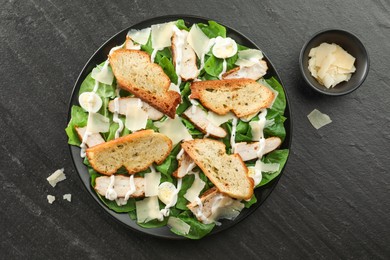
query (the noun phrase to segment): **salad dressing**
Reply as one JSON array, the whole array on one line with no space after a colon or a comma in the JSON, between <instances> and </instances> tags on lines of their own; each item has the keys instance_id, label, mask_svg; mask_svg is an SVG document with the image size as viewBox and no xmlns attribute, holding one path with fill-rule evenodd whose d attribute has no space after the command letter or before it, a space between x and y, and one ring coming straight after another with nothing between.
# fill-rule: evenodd
<instances>
[{"instance_id":1,"label":"salad dressing","mask_svg":"<svg viewBox=\"0 0 390 260\"><path fill-rule=\"evenodd\" d=\"M222 71L219 75L218 78L221 79L222 79L222 75L226 72L227 68L227 64L226 59L223 59L223 67Z\"/></svg>"},{"instance_id":2,"label":"salad dressing","mask_svg":"<svg viewBox=\"0 0 390 260\"><path fill-rule=\"evenodd\" d=\"M110 182L105 195L105 198L111 201L115 200L117 198L117 194L115 190L114 189L115 179L115 175L111 175L110 178Z\"/></svg>"},{"instance_id":3,"label":"salad dressing","mask_svg":"<svg viewBox=\"0 0 390 260\"><path fill-rule=\"evenodd\" d=\"M184 149L182 147L181 149L177 155L176 158L178 160L182 157L184 153Z\"/></svg>"},{"instance_id":4,"label":"salad dressing","mask_svg":"<svg viewBox=\"0 0 390 260\"><path fill-rule=\"evenodd\" d=\"M265 145L264 130L265 124L266 126L266 121L267 109L263 109L259 115L259 121L258 121L260 132L259 130L260 135L259 140L259 150L257 151L257 155L259 158L259 159L263 156Z\"/></svg>"},{"instance_id":5,"label":"salad dressing","mask_svg":"<svg viewBox=\"0 0 390 260\"><path fill-rule=\"evenodd\" d=\"M120 90L118 86L117 85L116 92L116 96L114 100L114 108L113 121L119 125L118 128L115 133L115 139L119 138L119 136L122 131L124 127L122 120L120 120L118 114L119 116L119 106Z\"/></svg>"},{"instance_id":6,"label":"salad dressing","mask_svg":"<svg viewBox=\"0 0 390 260\"><path fill-rule=\"evenodd\" d=\"M237 119L238 121L237 117L234 117L232 120L232 131L230 140L231 146L232 154L234 154L235 148L236 143L235 142L236 131L237 123Z\"/></svg>"},{"instance_id":7,"label":"salad dressing","mask_svg":"<svg viewBox=\"0 0 390 260\"><path fill-rule=\"evenodd\" d=\"M130 188L129 190L125 195L124 201L125 199L126 203L127 201L130 197L136 190L134 179L134 175L131 175L129 179L129 184Z\"/></svg>"},{"instance_id":8,"label":"salad dressing","mask_svg":"<svg viewBox=\"0 0 390 260\"><path fill-rule=\"evenodd\" d=\"M177 84L175 84L179 87L181 83L181 75L180 77L182 67L182 63L183 51L184 45L186 41L185 36L187 36L176 27L178 26L174 26L173 29L175 33L177 36L176 50L175 61L175 71L178 77Z\"/></svg>"}]
</instances>

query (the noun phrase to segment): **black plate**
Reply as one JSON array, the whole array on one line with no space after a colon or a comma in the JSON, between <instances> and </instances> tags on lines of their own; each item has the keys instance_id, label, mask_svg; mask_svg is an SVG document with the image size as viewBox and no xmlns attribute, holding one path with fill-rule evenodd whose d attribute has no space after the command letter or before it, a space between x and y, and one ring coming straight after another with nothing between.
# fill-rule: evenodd
<instances>
[{"instance_id":1,"label":"black plate","mask_svg":"<svg viewBox=\"0 0 390 260\"><path fill-rule=\"evenodd\" d=\"M125 41L126 35L129 29L142 29L150 26L154 24L163 23L180 19L184 19L188 27L194 23L207 23L210 19L185 15L172 15L153 18L144 21L123 30L115 35L101 46L92 56L86 64L80 74L75 84L69 104L68 123L70 119L70 113L72 105L78 105L78 92L82 82L97 64L99 64L106 60L109 52L113 47L120 45ZM127 214L120 214L111 210L100 201L90 184L90 177L86 167L83 163L83 159L80 156L80 148L75 146L69 146L72 159L80 178L88 192L103 209L107 213L127 227L157 237L175 239L185 239L173 233L166 227L148 229L138 226L135 221L131 220ZM236 224L251 214L265 201L277 184L283 172L280 175L266 186L256 189L255 192L258 202L248 209L245 208L237 218L233 221L222 221L222 226L216 226L210 234L215 234ZM251 48L261 49L250 40L239 32L224 25L227 30L227 37L231 37L238 43ZM289 104L286 93L287 104L285 114L287 118L285 125L287 134L281 148L285 149L289 149L291 145L292 129L292 124ZM272 64L265 54L264 55L269 67L266 78L274 76L283 85L279 76Z\"/></svg>"}]
</instances>

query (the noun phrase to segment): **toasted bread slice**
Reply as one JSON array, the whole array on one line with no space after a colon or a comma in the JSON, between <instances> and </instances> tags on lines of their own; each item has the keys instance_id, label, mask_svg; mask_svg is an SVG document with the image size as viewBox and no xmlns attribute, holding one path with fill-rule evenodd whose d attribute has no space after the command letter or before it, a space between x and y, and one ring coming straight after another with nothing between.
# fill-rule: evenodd
<instances>
[{"instance_id":1,"label":"toasted bread slice","mask_svg":"<svg viewBox=\"0 0 390 260\"><path fill-rule=\"evenodd\" d=\"M235 154L231 155L226 154L225 145L221 142L207 138L205 139L199 139L183 142L182 147L185 151L202 170L212 183L217 187L220 192L237 199L248 199L252 197L254 185L253 179L248 176L248 170L246 166L239 155Z\"/></svg>"},{"instance_id":2,"label":"toasted bread slice","mask_svg":"<svg viewBox=\"0 0 390 260\"><path fill-rule=\"evenodd\" d=\"M120 168L124 166L130 174L132 174L146 169L154 162L158 164L161 164L169 154L172 148L172 141L166 136L160 133L156 133L151 130L145 130L136 132L87 149L86 152L87 156L92 167L98 172L107 175L112 175Z\"/></svg>"},{"instance_id":3,"label":"toasted bread slice","mask_svg":"<svg viewBox=\"0 0 390 260\"><path fill-rule=\"evenodd\" d=\"M264 108L267 108L271 105L274 98L274 93L267 87L251 79L226 79L224 80L214 80L193 82L191 85L191 98L199 99L202 105L216 113L222 115L227 114L230 110L238 117L244 117L257 112Z\"/></svg>"},{"instance_id":4,"label":"toasted bread slice","mask_svg":"<svg viewBox=\"0 0 390 260\"><path fill-rule=\"evenodd\" d=\"M243 161L246 161L254 159L259 157L258 150L259 152L259 142L248 143L244 142L239 142L241 143L236 143L235 149L235 153L240 155ZM270 137L266 139L265 140L264 149L263 149L262 154L259 155L262 156L276 149L280 146L282 142L280 138L278 137Z\"/></svg>"},{"instance_id":5,"label":"toasted bread slice","mask_svg":"<svg viewBox=\"0 0 390 260\"><path fill-rule=\"evenodd\" d=\"M171 81L160 66L150 61L150 56L145 52L136 50L120 49L113 52L109 57L110 63L118 84L124 89L130 92L156 109L174 119L177 105L181 102L181 95L175 91L169 90Z\"/></svg>"},{"instance_id":6,"label":"toasted bread slice","mask_svg":"<svg viewBox=\"0 0 390 260\"><path fill-rule=\"evenodd\" d=\"M125 197L127 193L130 189L130 176L116 175L115 178L114 185L114 189L116 193L118 198L125 198ZM106 193L110 183L111 182L110 177L106 176L101 176L95 179L95 186L94 188L96 192L103 196L105 196ZM130 195L130 197L135 198L144 197L145 193L145 183L144 178L140 177L135 177L134 180L134 184L136 189L134 193Z\"/></svg>"},{"instance_id":7,"label":"toasted bread slice","mask_svg":"<svg viewBox=\"0 0 390 260\"><path fill-rule=\"evenodd\" d=\"M214 187L202 194L200 198L201 206L199 205L199 201L194 201L186 205L196 217L199 221L205 224L212 223L222 218L233 219L238 216L240 212L243 208L244 204L226 195L221 193Z\"/></svg>"}]
</instances>

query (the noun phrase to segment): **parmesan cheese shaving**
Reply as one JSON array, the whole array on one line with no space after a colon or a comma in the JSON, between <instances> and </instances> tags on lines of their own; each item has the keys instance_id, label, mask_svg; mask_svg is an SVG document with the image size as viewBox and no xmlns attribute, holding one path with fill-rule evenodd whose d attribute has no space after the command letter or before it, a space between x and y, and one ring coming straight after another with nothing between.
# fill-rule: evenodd
<instances>
[{"instance_id":1,"label":"parmesan cheese shaving","mask_svg":"<svg viewBox=\"0 0 390 260\"><path fill-rule=\"evenodd\" d=\"M62 168L57 170L47 178L47 180L52 187L55 187L57 183L66 179L66 177L64 173L64 168Z\"/></svg>"},{"instance_id":2,"label":"parmesan cheese shaving","mask_svg":"<svg viewBox=\"0 0 390 260\"><path fill-rule=\"evenodd\" d=\"M235 118L235 115L231 112L226 113L228 114L223 115L219 115L211 111L209 111L207 116L207 120L213 123L214 125L219 126L226 122Z\"/></svg>"},{"instance_id":3,"label":"parmesan cheese shaving","mask_svg":"<svg viewBox=\"0 0 390 260\"><path fill-rule=\"evenodd\" d=\"M49 195L47 195L47 199L49 204L52 204L55 200L55 196Z\"/></svg>"},{"instance_id":4,"label":"parmesan cheese shaving","mask_svg":"<svg viewBox=\"0 0 390 260\"><path fill-rule=\"evenodd\" d=\"M87 132L90 133L97 133L102 132L100 133L108 132L109 130L110 122L109 118L106 117L98 113L89 112L88 120L87 125Z\"/></svg>"},{"instance_id":5,"label":"parmesan cheese shaving","mask_svg":"<svg viewBox=\"0 0 390 260\"><path fill-rule=\"evenodd\" d=\"M159 187L161 177L161 173L151 171L153 172L147 173L146 172L144 176L145 182L145 197L148 197L157 196L159 191L158 187Z\"/></svg>"},{"instance_id":6,"label":"parmesan cheese shaving","mask_svg":"<svg viewBox=\"0 0 390 260\"><path fill-rule=\"evenodd\" d=\"M329 116L320 112L319 110L315 109L307 116L307 117L310 122L313 126L313 127L317 129L317 130L326 125L332 122L332 121Z\"/></svg>"},{"instance_id":7,"label":"parmesan cheese shaving","mask_svg":"<svg viewBox=\"0 0 390 260\"><path fill-rule=\"evenodd\" d=\"M144 45L146 44L148 40L150 35L151 29L150 27L139 30L133 29L129 30L129 31L127 35L134 41L139 44Z\"/></svg>"},{"instance_id":8,"label":"parmesan cheese shaving","mask_svg":"<svg viewBox=\"0 0 390 260\"><path fill-rule=\"evenodd\" d=\"M187 224L187 223L180 219L175 217L169 217L167 224L172 230L184 235L186 235L189 233L191 226Z\"/></svg>"},{"instance_id":9,"label":"parmesan cheese shaving","mask_svg":"<svg viewBox=\"0 0 390 260\"><path fill-rule=\"evenodd\" d=\"M172 46L171 45L171 39L173 32L173 26L175 26L174 22L170 22L166 23L153 25L151 27L152 47L153 49L157 49L160 50L166 47Z\"/></svg>"},{"instance_id":10,"label":"parmesan cheese shaving","mask_svg":"<svg viewBox=\"0 0 390 260\"><path fill-rule=\"evenodd\" d=\"M100 67L98 66L93 69L91 75L92 78L104 84L111 85L113 81L114 77L111 67L107 66L109 65L109 61L107 59L102 67Z\"/></svg>"},{"instance_id":11,"label":"parmesan cheese shaving","mask_svg":"<svg viewBox=\"0 0 390 260\"><path fill-rule=\"evenodd\" d=\"M209 39L203 32L196 24L194 24L189 32L187 36L187 40L188 44L192 47L199 59L200 59L201 63L199 70L202 70L204 66L204 61L205 55L209 50L214 42L214 40Z\"/></svg>"},{"instance_id":12,"label":"parmesan cheese shaving","mask_svg":"<svg viewBox=\"0 0 390 260\"><path fill-rule=\"evenodd\" d=\"M197 173L194 173L195 177L194 181L191 187L189 188L184 196L189 202L194 202L201 192L205 186L205 182L199 178L199 173L195 172Z\"/></svg>"},{"instance_id":13,"label":"parmesan cheese shaving","mask_svg":"<svg viewBox=\"0 0 390 260\"><path fill-rule=\"evenodd\" d=\"M68 201L71 202L71 194L64 194L63 197L63 199Z\"/></svg>"},{"instance_id":14,"label":"parmesan cheese shaving","mask_svg":"<svg viewBox=\"0 0 390 260\"><path fill-rule=\"evenodd\" d=\"M136 201L136 206L137 222L140 223L145 223L150 221L154 219L162 220L163 216L159 208L159 204L157 196L152 196L154 197L149 197L139 201Z\"/></svg>"},{"instance_id":15,"label":"parmesan cheese shaving","mask_svg":"<svg viewBox=\"0 0 390 260\"><path fill-rule=\"evenodd\" d=\"M309 58L310 56L308 68L312 76L317 79L318 82L328 88L334 87L338 84L343 81L348 81L353 73L356 69L354 65L355 58L352 56L342 48L336 44L321 43L318 47L310 49Z\"/></svg>"},{"instance_id":16,"label":"parmesan cheese shaving","mask_svg":"<svg viewBox=\"0 0 390 260\"><path fill-rule=\"evenodd\" d=\"M263 55L261 51L256 49L246 49L248 50L243 50L238 52L238 58L235 64L239 66L248 67L252 66L257 63L259 63L260 60L263 59Z\"/></svg>"},{"instance_id":17,"label":"parmesan cheese shaving","mask_svg":"<svg viewBox=\"0 0 390 260\"><path fill-rule=\"evenodd\" d=\"M161 122L155 122L155 126L159 128L159 132L166 135L172 140L172 144L173 146L183 140L187 141L188 140L192 140L192 136L189 133L187 129L183 124L179 116L176 116L175 119L167 118L165 121Z\"/></svg>"},{"instance_id":18,"label":"parmesan cheese shaving","mask_svg":"<svg viewBox=\"0 0 390 260\"><path fill-rule=\"evenodd\" d=\"M138 101L134 102L129 102L126 109L126 118L125 125L128 129L132 131L136 131L141 129L145 129L147 122L148 117L148 113L144 110L142 108L142 102L141 100L137 98L138 99L133 99Z\"/></svg>"}]
</instances>

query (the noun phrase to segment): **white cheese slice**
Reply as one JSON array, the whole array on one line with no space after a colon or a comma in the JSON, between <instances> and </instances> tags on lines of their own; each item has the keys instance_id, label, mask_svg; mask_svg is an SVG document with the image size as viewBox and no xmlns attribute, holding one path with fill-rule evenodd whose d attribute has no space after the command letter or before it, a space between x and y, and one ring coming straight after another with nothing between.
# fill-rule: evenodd
<instances>
[{"instance_id":1,"label":"white cheese slice","mask_svg":"<svg viewBox=\"0 0 390 260\"><path fill-rule=\"evenodd\" d=\"M179 84L177 84L171 83L169 89L170 90L172 90L180 94L180 91Z\"/></svg>"},{"instance_id":2,"label":"white cheese slice","mask_svg":"<svg viewBox=\"0 0 390 260\"><path fill-rule=\"evenodd\" d=\"M187 37L187 41L189 44L193 49L197 55L200 60L208 51L210 47L209 44L210 40L196 24L194 24L189 32Z\"/></svg>"},{"instance_id":3,"label":"white cheese slice","mask_svg":"<svg viewBox=\"0 0 390 260\"><path fill-rule=\"evenodd\" d=\"M324 126L332 122L332 121L329 116L320 112L319 110L315 109L307 116L307 117L310 122L313 126L314 128L319 129Z\"/></svg>"},{"instance_id":4,"label":"white cheese slice","mask_svg":"<svg viewBox=\"0 0 390 260\"><path fill-rule=\"evenodd\" d=\"M133 29L129 30L129 31L127 35L134 41L139 44L144 45L146 44L148 40L150 35L151 29L150 27L139 30Z\"/></svg>"},{"instance_id":5,"label":"white cheese slice","mask_svg":"<svg viewBox=\"0 0 390 260\"><path fill-rule=\"evenodd\" d=\"M47 195L47 199L49 204L52 204L55 200L55 196L51 195Z\"/></svg>"},{"instance_id":6,"label":"white cheese slice","mask_svg":"<svg viewBox=\"0 0 390 260\"><path fill-rule=\"evenodd\" d=\"M321 64L320 68L317 73L320 78L323 79L327 73L330 67L336 59L335 58L333 55L327 55L323 60Z\"/></svg>"},{"instance_id":7,"label":"white cheese slice","mask_svg":"<svg viewBox=\"0 0 390 260\"><path fill-rule=\"evenodd\" d=\"M261 166L262 173L263 172L269 172L267 173L277 172L279 170L280 166L280 164L278 163L264 163L261 161L260 160Z\"/></svg>"},{"instance_id":8,"label":"white cheese slice","mask_svg":"<svg viewBox=\"0 0 390 260\"><path fill-rule=\"evenodd\" d=\"M147 125L148 113L144 110L142 108L142 101L139 99L133 99L137 101L133 102L129 102L126 109L126 116L125 125L128 129L132 131L136 131L141 129L145 129L146 125Z\"/></svg>"},{"instance_id":9,"label":"white cheese slice","mask_svg":"<svg viewBox=\"0 0 390 260\"><path fill-rule=\"evenodd\" d=\"M238 58L236 62L235 63L236 65L244 67L250 67L254 65L260 61L264 57L261 51L256 49L248 49L246 50L238 51Z\"/></svg>"},{"instance_id":10,"label":"white cheese slice","mask_svg":"<svg viewBox=\"0 0 390 260\"><path fill-rule=\"evenodd\" d=\"M57 183L66 179L66 177L64 173L64 168L62 168L57 170L47 178L47 180L52 187L55 187Z\"/></svg>"},{"instance_id":11,"label":"white cheese slice","mask_svg":"<svg viewBox=\"0 0 390 260\"><path fill-rule=\"evenodd\" d=\"M100 82L105 84L110 85L113 83L114 75L110 66L108 60L107 60L102 67L97 66L92 70L91 77L96 80Z\"/></svg>"},{"instance_id":12,"label":"white cheese slice","mask_svg":"<svg viewBox=\"0 0 390 260\"><path fill-rule=\"evenodd\" d=\"M224 219L233 220L239 215L241 211L244 207L244 204L237 200L233 200L233 202L229 205L218 210L219 211L218 218L219 219Z\"/></svg>"},{"instance_id":13,"label":"white cheese slice","mask_svg":"<svg viewBox=\"0 0 390 260\"><path fill-rule=\"evenodd\" d=\"M261 159L257 160L255 166L252 166L248 167L248 176L252 178L254 181L254 185L255 187L261 182L262 178L261 163Z\"/></svg>"},{"instance_id":14,"label":"white cheese slice","mask_svg":"<svg viewBox=\"0 0 390 260\"><path fill-rule=\"evenodd\" d=\"M147 173L146 172L144 176L145 184L145 197L148 197L157 196L159 191L158 187L159 187L161 177L161 173L152 171L153 172Z\"/></svg>"},{"instance_id":15,"label":"white cheese slice","mask_svg":"<svg viewBox=\"0 0 390 260\"><path fill-rule=\"evenodd\" d=\"M316 62L316 66L321 67L324 60L328 55L336 50L336 46L331 44L325 43L323 43L318 46L315 52Z\"/></svg>"},{"instance_id":16,"label":"white cheese slice","mask_svg":"<svg viewBox=\"0 0 390 260\"><path fill-rule=\"evenodd\" d=\"M172 144L173 146L183 140L187 141L188 140L192 140L192 136L189 133L187 129L183 124L179 116L176 116L175 119L167 118L165 121L161 122L154 122L155 126L159 128L159 132L166 135L167 136L172 140Z\"/></svg>"},{"instance_id":17,"label":"white cheese slice","mask_svg":"<svg viewBox=\"0 0 390 260\"><path fill-rule=\"evenodd\" d=\"M194 173L195 177L194 182L193 182L191 187L187 190L184 196L189 202L194 202L198 197L201 191L202 191L205 186L205 182L199 178L199 173L195 172L197 173Z\"/></svg>"},{"instance_id":18,"label":"white cheese slice","mask_svg":"<svg viewBox=\"0 0 390 260\"><path fill-rule=\"evenodd\" d=\"M207 120L213 123L214 125L219 126L226 122L235 118L235 115L231 112L226 113L228 114L223 115L219 115L211 111L209 111L207 116Z\"/></svg>"},{"instance_id":19,"label":"white cheese slice","mask_svg":"<svg viewBox=\"0 0 390 260\"><path fill-rule=\"evenodd\" d=\"M182 220L178 218L174 217L170 216L167 222L167 225L173 230L181 234L186 235L189 233L191 226L187 224L187 223Z\"/></svg>"},{"instance_id":20,"label":"white cheese slice","mask_svg":"<svg viewBox=\"0 0 390 260\"><path fill-rule=\"evenodd\" d=\"M172 22L168 22L168 23L157 24L151 26L152 47L154 49L163 49L163 48L171 46L171 38L173 34L173 26L175 26L176 25Z\"/></svg>"},{"instance_id":21,"label":"white cheese slice","mask_svg":"<svg viewBox=\"0 0 390 260\"><path fill-rule=\"evenodd\" d=\"M260 60L264 58L263 54L260 50L254 49L248 49L246 50L242 50L238 52L238 56L240 59L251 60Z\"/></svg>"},{"instance_id":22,"label":"white cheese slice","mask_svg":"<svg viewBox=\"0 0 390 260\"><path fill-rule=\"evenodd\" d=\"M335 57L335 62L332 64L334 65L341 68L348 70L350 70L353 68L355 60L356 59L343 49L340 46L336 45L336 49L334 53L333 54Z\"/></svg>"},{"instance_id":23,"label":"white cheese slice","mask_svg":"<svg viewBox=\"0 0 390 260\"><path fill-rule=\"evenodd\" d=\"M71 202L71 194L64 194L63 197L64 200L69 200L67 201Z\"/></svg>"},{"instance_id":24,"label":"white cheese slice","mask_svg":"<svg viewBox=\"0 0 390 260\"><path fill-rule=\"evenodd\" d=\"M97 133L102 132L100 133L108 132L109 130L110 122L109 118L106 117L98 113L96 113L90 112L88 118L87 127L87 131L90 133Z\"/></svg>"},{"instance_id":25,"label":"white cheese slice","mask_svg":"<svg viewBox=\"0 0 390 260\"><path fill-rule=\"evenodd\" d=\"M152 196L154 197L149 197L139 201L136 201L136 206L137 222L140 223L145 223L150 221L151 220L155 219L162 220L163 216L159 208L159 204L157 196Z\"/></svg>"}]
</instances>

